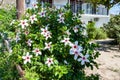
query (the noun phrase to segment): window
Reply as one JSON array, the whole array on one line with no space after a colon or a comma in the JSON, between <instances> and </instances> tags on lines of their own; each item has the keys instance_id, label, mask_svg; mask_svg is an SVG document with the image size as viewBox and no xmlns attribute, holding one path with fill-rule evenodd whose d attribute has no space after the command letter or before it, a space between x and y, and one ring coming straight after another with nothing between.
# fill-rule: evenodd
<instances>
[{"instance_id":1,"label":"window","mask_svg":"<svg viewBox=\"0 0 120 80\"><path fill-rule=\"evenodd\" d=\"M71 10L76 13L76 12L80 12L78 11L82 10L82 1L81 0L77 1L79 0L70 0Z\"/></svg>"},{"instance_id":2,"label":"window","mask_svg":"<svg viewBox=\"0 0 120 80\"><path fill-rule=\"evenodd\" d=\"M44 4L45 2L50 3L51 8L52 6L52 0L40 0L40 2Z\"/></svg>"}]
</instances>

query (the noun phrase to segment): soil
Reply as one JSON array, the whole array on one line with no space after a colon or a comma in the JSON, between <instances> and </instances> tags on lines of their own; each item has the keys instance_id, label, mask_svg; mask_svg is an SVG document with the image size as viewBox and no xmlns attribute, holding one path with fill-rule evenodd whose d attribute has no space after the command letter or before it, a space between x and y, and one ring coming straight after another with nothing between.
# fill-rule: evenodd
<instances>
[{"instance_id":1,"label":"soil","mask_svg":"<svg viewBox=\"0 0 120 80\"><path fill-rule=\"evenodd\" d=\"M98 62L99 68L99 69L94 68L94 70L90 70L88 67L86 70L87 75L94 74L98 74L99 76L99 80L120 80L120 52L118 48L118 45L114 45L110 44L112 43L112 40L101 40L97 41L94 41L100 44L100 48L98 48L99 51L101 55L100 54L99 58L96 59L97 64Z\"/></svg>"}]
</instances>

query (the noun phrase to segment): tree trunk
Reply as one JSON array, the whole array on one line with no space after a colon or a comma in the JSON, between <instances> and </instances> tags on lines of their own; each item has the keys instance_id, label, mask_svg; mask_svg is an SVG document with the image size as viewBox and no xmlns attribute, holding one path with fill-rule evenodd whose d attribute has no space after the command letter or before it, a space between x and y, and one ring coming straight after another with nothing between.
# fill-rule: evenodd
<instances>
[{"instance_id":1,"label":"tree trunk","mask_svg":"<svg viewBox=\"0 0 120 80\"><path fill-rule=\"evenodd\" d=\"M17 19L20 19L25 12L25 0L16 0L16 4L17 14Z\"/></svg>"},{"instance_id":2,"label":"tree trunk","mask_svg":"<svg viewBox=\"0 0 120 80\"><path fill-rule=\"evenodd\" d=\"M109 14L110 4L110 0L107 0L107 4L108 2L107 7L107 16Z\"/></svg>"}]
</instances>

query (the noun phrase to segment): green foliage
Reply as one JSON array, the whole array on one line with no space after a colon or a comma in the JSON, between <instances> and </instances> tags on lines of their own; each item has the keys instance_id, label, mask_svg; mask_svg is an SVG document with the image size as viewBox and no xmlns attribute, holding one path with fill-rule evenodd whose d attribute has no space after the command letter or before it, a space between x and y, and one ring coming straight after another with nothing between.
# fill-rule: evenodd
<instances>
[{"instance_id":1,"label":"green foliage","mask_svg":"<svg viewBox=\"0 0 120 80\"><path fill-rule=\"evenodd\" d=\"M13 19L16 19L16 11L15 7L13 7L9 10L8 10L1 8L0 11L0 32L4 32L5 31L3 30L8 31L10 24Z\"/></svg>"},{"instance_id":2,"label":"green foliage","mask_svg":"<svg viewBox=\"0 0 120 80\"><path fill-rule=\"evenodd\" d=\"M10 23L14 18L15 20L15 16L16 12L14 7L9 10L4 9L0 9L0 65L1 63L0 70L0 79L5 80L11 80L18 79L19 76L17 71L14 65L14 62L10 56L10 53L8 53L8 47L11 45L7 45L7 48L6 46L6 42L4 41L9 40L8 38L10 35L11 33L9 29L10 29ZM9 36L8 35L9 33Z\"/></svg>"},{"instance_id":3,"label":"green foliage","mask_svg":"<svg viewBox=\"0 0 120 80\"><path fill-rule=\"evenodd\" d=\"M107 22L109 23L104 25L105 28L104 28L110 38L115 38L113 39L117 40L118 43L120 43L120 15L117 15L113 17L110 19L110 22Z\"/></svg>"},{"instance_id":4,"label":"green foliage","mask_svg":"<svg viewBox=\"0 0 120 80\"><path fill-rule=\"evenodd\" d=\"M87 35L89 39L89 40L98 39L106 39L107 38L107 34L101 26L101 28L97 28L95 27L95 23L91 22L93 23L89 23L87 26Z\"/></svg>"},{"instance_id":5,"label":"green foliage","mask_svg":"<svg viewBox=\"0 0 120 80\"><path fill-rule=\"evenodd\" d=\"M7 29L13 32L8 32L7 34L10 39L10 44L12 49L12 53L8 53L9 55L9 62L7 63L11 63L13 67L10 67L10 69L14 69L16 73L17 71L14 66L18 63L25 72L24 78L28 79L29 80L83 80L87 79L84 71L85 67L90 67L92 70L94 65L97 69L98 67L97 63L94 60L99 56L99 52L96 52L95 49L97 46L97 44L89 43L89 38L84 35L82 31L85 31L85 27L82 26L82 22L81 22L79 14L73 14L73 13L69 8L68 10L69 5L64 8L58 9L54 8L50 8L49 5L43 7L42 9L41 5L37 5L40 7L36 8L28 9L25 16L22 19L24 20L17 20ZM8 77L4 80L9 80L20 79L22 78L18 74L14 75L9 75L13 77L10 78ZM65 39L64 41L64 38L69 38L68 42L67 44ZM50 45L46 46L48 42L52 42ZM37 55L36 56L37 52L42 52ZM34 15L35 15L34 18L30 18ZM4 79L5 76L0 76ZM36 48L40 50L35 51ZM47 39L46 36L50 36ZM32 23L31 19L32 20L34 21ZM62 21L61 23L61 19L63 19ZM6 48L8 45L6 46L5 44ZM82 61L86 60L85 61L85 62Z\"/></svg>"},{"instance_id":6,"label":"green foliage","mask_svg":"<svg viewBox=\"0 0 120 80\"><path fill-rule=\"evenodd\" d=\"M96 33L95 31L96 34L95 39L106 39L107 37L107 33L101 28L96 28Z\"/></svg>"},{"instance_id":7,"label":"green foliage","mask_svg":"<svg viewBox=\"0 0 120 80\"><path fill-rule=\"evenodd\" d=\"M96 28L95 27L95 23L91 22L93 23L88 23L87 28L87 35L90 40L95 39L96 33L95 34Z\"/></svg>"}]
</instances>

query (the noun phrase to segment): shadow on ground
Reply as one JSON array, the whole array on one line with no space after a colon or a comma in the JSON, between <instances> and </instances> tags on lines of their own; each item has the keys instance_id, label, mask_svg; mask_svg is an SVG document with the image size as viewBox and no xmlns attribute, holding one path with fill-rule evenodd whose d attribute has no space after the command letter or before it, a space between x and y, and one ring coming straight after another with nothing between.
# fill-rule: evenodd
<instances>
[{"instance_id":1,"label":"shadow on ground","mask_svg":"<svg viewBox=\"0 0 120 80\"><path fill-rule=\"evenodd\" d=\"M99 44L99 46L98 50L108 52L110 52L110 50L115 51L119 51L118 46L114 39L109 39L107 40L96 40L95 42Z\"/></svg>"},{"instance_id":2,"label":"shadow on ground","mask_svg":"<svg viewBox=\"0 0 120 80\"><path fill-rule=\"evenodd\" d=\"M100 80L100 75L98 74L92 74L88 76L86 76L86 80Z\"/></svg>"}]
</instances>

